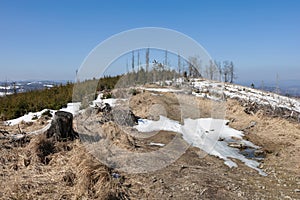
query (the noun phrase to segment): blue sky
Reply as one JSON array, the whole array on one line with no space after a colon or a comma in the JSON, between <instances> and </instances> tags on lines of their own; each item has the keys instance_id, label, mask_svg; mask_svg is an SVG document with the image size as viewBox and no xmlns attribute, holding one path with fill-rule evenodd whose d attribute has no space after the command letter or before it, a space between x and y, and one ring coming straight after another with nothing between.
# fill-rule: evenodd
<instances>
[{"instance_id":1,"label":"blue sky","mask_svg":"<svg viewBox=\"0 0 300 200\"><path fill-rule=\"evenodd\" d=\"M210 54L212 58L220 61L227 60L232 60L237 68L237 73L240 81L249 80L274 80L277 72L282 80L300 79L300 1L249 0L207 1L178 1L174 0L154 1L137 0L119 1L80 1L72 0L50 1L46 0L38 1L26 1L0 0L0 80L52 79L59 80L65 79L74 80L76 71L90 51L102 41L115 34L129 29L143 27L161 27L173 29L183 33L193 38L203 46Z\"/></svg>"}]
</instances>

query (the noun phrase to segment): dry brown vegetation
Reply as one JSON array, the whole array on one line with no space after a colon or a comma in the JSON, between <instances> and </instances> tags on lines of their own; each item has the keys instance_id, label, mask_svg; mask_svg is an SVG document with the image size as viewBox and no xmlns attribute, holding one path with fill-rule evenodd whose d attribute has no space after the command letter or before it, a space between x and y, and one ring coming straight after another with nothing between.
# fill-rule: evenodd
<instances>
[{"instance_id":1,"label":"dry brown vegetation","mask_svg":"<svg viewBox=\"0 0 300 200\"><path fill-rule=\"evenodd\" d=\"M226 103L226 117L229 121L230 126L239 130L243 130L247 139L262 147L266 155L260 167L269 175L267 177L261 176L254 170L237 161L239 168L229 168L219 159L209 155L203 158L198 157L203 153L199 148L190 147L180 158L170 165L155 172L133 174L115 170L102 164L90 154L80 140L57 142L46 138L42 135L34 136L28 136L30 140L22 146L7 139L1 139L0 156L0 171L1 183L0 199L299 199L300 195L300 124L283 118L267 116L262 110L252 114L246 114L243 107L238 101L228 99ZM222 117L223 111L216 112L218 108L222 108L222 104L215 104L209 100L185 95L165 93L155 93L145 92L132 97L129 104L134 114L143 118L157 119L159 115L165 115L172 119L180 121L187 117L195 118L200 117ZM167 144L177 133L161 131L149 138L134 139L125 135L112 121L94 127L101 126L104 131L103 135L114 142L118 146L136 151L153 151L161 148L156 146L149 146L149 142L158 142ZM41 126L34 124L30 126L22 126L22 130L27 131ZM0 127L12 133L18 131L18 127ZM113 177L114 172L121 175L117 178Z\"/></svg>"}]
</instances>

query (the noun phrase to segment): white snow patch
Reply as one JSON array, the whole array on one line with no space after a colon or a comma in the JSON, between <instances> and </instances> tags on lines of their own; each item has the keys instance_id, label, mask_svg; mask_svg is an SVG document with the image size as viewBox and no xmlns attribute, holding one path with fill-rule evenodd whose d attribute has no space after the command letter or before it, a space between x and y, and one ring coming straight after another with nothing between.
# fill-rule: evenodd
<instances>
[{"instance_id":1,"label":"white snow patch","mask_svg":"<svg viewBox=\"0 0 300 200\"><path fill-rule=\"evenodd\" d=\"M209 96L210 92L222 92L226 96L230 98L235 98L242 99L248 101L255 102L261 105L269 105L274 108L274 107L285 108L292 111L300 112L300 101L296 99L291 98L273 93L259 90L238 85L224 83L216 82L205 80L194 79L191 83L193 87L199 90L198 94L194 92L193 94L197 96L202 97L212 98Z\"/></svg>"},{"instance_id":2,"label":"white snow patch","mask_svg":"<svg viewBox=\"0 0 300 200\"><path fill-rule=\"evenodd\" d=\"M7 89L6 90L18 89L21 87L17 86L5 86L7 87L3 86L0 86L0 89L5 89L3 90Z\"/></svg>"},{"instance_id":3,"label":"white snow patch","mask_svg":"<svg viewBox=\"0 0 300 200\"><path fill-rule=\"evenodd\" d=\"M81 103L79 102L75 102L73 103L68 103L66 108L61 108L60 111L63 111L72 113L74 115L78 114L78 113L80 109Z\"/></svg>"},{"instance_id":4,"label":"white snow patch","mask_svg":"<svg viewBox=\"0 0 300 200\"><path fill-rule=\"evenodd\" d=\"M110 98L108 99L103 99L103 103L107 103L111 106L113 107L117 104L117 100L119 99Z\"/></svg>"},{"instance_id":5,"label":"white snow patch","mask_svg":"<svg viewBox=\"0 0 300 200\"><path fill-rule=\"evenodd\" d=\"M101 99L103 98L103 94L101 92L97 97L97 99L93 101L92 100L92 104L91 107L95 107L95 106L99 107L103 106L103 104L107 103L112 107L116 106L118 101L121 100L121 101L124 100L123 101L127 99L120 99L113 98Z\"/></svg>"},{"instance_id":6,"label":"white snow patch","mask_svg":"<svg viewBox=\"0 0 300 200\"><path fill-rule=\"evenodd\" d=\"M30 112L27 114L25 114L25 115L15 119L9 120L5 122L6 125L10 125L11 126L16 125L22 122L22 121L27 122L33 122L37 120L33 120L33 118L37 118L37 119L41 117L42 113L46 112L46 111L50 109L44 109L44 110L37 112ZM55 112L54 110L50 110L50 114L51 113L53 117Z\"/></svg>"},{"instance_id":7,"label":"white snow patch","mask_svg":"<svg viewBox=\"0 0 300 200\"><path fill-rule=\"evenodd\" d=\"M233 148L228 146L228 142L232 141L232 137L239 138L241 143L242 141L249 146L255 148L259 147L248 141L242 140L243 132L233 129L226 125L227 121L222 119L203 118L197 119L184 119L184 125L179 124L179 122L169 119L161 115L159 121L146 120L148 119L139 120L137 126L134 127L141 132L148 132L164 130L167 131L171 131L181 133L184 139L190 144L201 149L211 155L216 156L224 160L224 163L230 167L237 167L237 165L231 158L237 159L243 162L248 166L258 171L260 175L266 176L265 172L258 168L259 162L247 158L243 155L239 153L239 149ZM219 138L223 138L223 141L219 141Z\"/></svg>"},{"instance_id":8,"label":"white snow patch","mask_svg":"<svg viewBox=\"0 0 300 200\"><path fill-rule=\"evenodd\" d=\"M148 144L151 146L158 146L162 147L166 145L162 143L149 142L151 143Z\"/></svg>"},{"instance_id":9,"label":"white snow patch","mask_svg":"<svg viewBox=\"0 0 300 200\"><path fill-rule=\"evenodd\" d=\"M185 79L182 77L178 78L177 78L175 82L178 83L182 84L183 83L185 82Z\"/></svg>"},{"instance_id":10,"label":"white snow patch","mask_svg":"<svg viewBox=\"0 0 300 200\"><path fill-rule=\"evenodd\" d=\"M166 80L165 83L170 86L171 84L172 86L173 81L171 80Z\"/></svg>"},{"instance_id":11,"label":"white snow patch","mask_svg":"<svg viewBox=\"0 0 300 200\"><path fill-rule=\"evenodd\" d=\"M178 92L182 92L183 90L178 89L164 88L141 88L147 91L158 92L176 92L174 93Z\"/></svg>"},{"instance_id":12,"label":"white snow patch","mask_svg":"<svg viewBox=\"0 0 300 200\"><path fill-rule=\"evenodd\" d=\"M54 87L54 85L49 84L45 84L42 86L50 88Z\"/></svg>"},{"instance_id":13,"label":"white snow patch","mask_svg":"<svg viewBox=\"0 0 300 200\"><path fill-rule=\"evenodd\" d=\"M11 92L5 92L7 93L3 92L0 92L0 97L3 96L14 94Z\"/></svg>"}]
</instances>

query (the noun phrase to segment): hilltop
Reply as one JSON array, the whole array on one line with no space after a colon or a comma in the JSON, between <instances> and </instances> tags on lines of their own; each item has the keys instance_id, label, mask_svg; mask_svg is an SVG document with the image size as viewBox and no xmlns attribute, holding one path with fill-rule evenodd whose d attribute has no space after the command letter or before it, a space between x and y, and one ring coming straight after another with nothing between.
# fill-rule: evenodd
<instances>
[{"instance_id":1,"label":"hilltop","mask_svg":"<svg viewBox=\"0 0 300 200\"><path fill-rule=\"evenodd\" d=\"M115 89L111 91L115 99L96 99L91 107L79 112L74 112L74 130L83 135L88 127L95 135L82 137L73 141L55 141L45 137L42 133L54 114L48 115L37 114L37 119L22 122L12 126L1 126L1 153L2 177L0 198L31 199L39 198L72 199L80 198L97 199L232 199L295 199L299 198L300 170L300 127L299 118L300 104L298 100L271 93L232 84L226 84L199 79L195 79L179 87L152 85L146 85L125 90ZM107 147L100 138L107 138L115 146L130 152L144 153L161 150L176 138L187 148L183 155L167 166L157 170L140 173L130 173L122 170L118 164L126 160L120 155L114 156L115 167L105 165L98 161L96 154L91 154L96 148L87 148L97 144L102 144L99 149ZM205 128L208 119L222 120L222 134L218 136L212 152L196 141L197 135L214 135L212 126ZM122 119L126 118L127 114L115 115L125 109L140 119L136 125L123 123ZM13 134L21 131L26 133L26 140L19 142L12 139ZM97 106L108 102L112 111ZM42 158L40 150L50 146ZM42 129L37 136L34 131ZM68 104L73 108L74 104Z\"/></svg>"}]
</instances>

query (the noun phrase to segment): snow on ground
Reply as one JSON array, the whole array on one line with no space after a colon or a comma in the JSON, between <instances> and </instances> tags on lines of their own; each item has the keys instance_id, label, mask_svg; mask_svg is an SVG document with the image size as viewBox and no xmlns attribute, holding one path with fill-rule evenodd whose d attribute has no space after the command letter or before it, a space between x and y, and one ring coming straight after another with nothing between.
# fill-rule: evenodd
<instances>
[{"instance_id":1,"label":"snow on ground","mask_svg":"<svg viewBox=\"0 0 300 200\"><path fill-rule=\"evenodd\" d=\"M197 93L192 93L197 96L206 97L210 98L209 94L215 90L223 93L226 97L242 99L248 101L255 102L261 105L269 105L275 107L285 108L292 111L300 112L300 101L295 99L268 92L263 91L238 85L223 83L214 82L206 80L194 79L194 81L190 83L193 87L199 90Z\"/></svg>"},{"instance_id":2,"label":"snow on ground","mask_svg":"<svg viewBox=\"0 0 300 200\"><path fill-rule=\"evenodd\" d=\"M54 87L54 85L49 84L45 84L42 86L50 88Z\"/></svg>"},{"instance_id":3,"label":"snow on ground","mask_svg":"<svg viewBox=\"0 0 300 200\"><path fill-rule=\"evenodd\" d=\"M25 114L25 115L15 119L9 120L4 123L7 125L12 125L10 126L16 125L22 122L22 121L27 122L33 122L35 121L42 116L42 114L48 110L50 109L44 109L44 110L37 112L30 112L27 114ZM54 110L50 110L50 112L53 116L55 112Z\"/></svg>"},{"instance_id":4,"label":"snow on ground","mask_svg":"<svg viewBox=\"0 0 300 200\"><path fill-rule=\"evenodd\" d=\"M10 95L14 93L8 92L4 93L6 92L0 92L0 98L1 96Z\"/></svg>"},{"instance_id":5,"label":"snow on ground","mask_svg":"<svg viewBox=\"0 0 300 200\"><path fill-rule=\"evenodd\" d=\"M33 122L40 118L45 111L50 110L50 114L51 113L53 117L56 111L57 110L45 109L41 110L43 111L35 112L30 112L27 114L18 118L10 120L8 120L4 123L7 125L11 125L10 126L16 125L22 122L22 121L27 122ZM73 115L77 113L78 113L80 107L80 103L68 103L66 108L59 109L61 110L59 111L64 111L72 113Z\"/></svg>"},{"instance_id":6,"label":"snow on ground","mask_svg":"<svg viewBox=\"0 0 300 200\"><path fill-rule=\"evenodd\" d=\"M22 121L27 122L33 122L39 118L41 117L42 113L43 113L48 110L50 110L51 113L54 117L56 110L44 109L44 110L37 112L30 112L27 114L18 118L6 121L5 124L11 126L16 125L22 122ZM63 111L72 113L74 115L78 114L80 111L81 102L75 102L73 103L68 103L67 106L68 107L62 108L58 111ZM106 103L110 104L110 106L114 107L117 103L117 101L118 99L111 98L107 99L101 99L101 95L100 94L96 100L91 103L93 103L92 107L96 105L98 105Z\"/></svg>"},{"instance_id":7,"label":"snow on ground","mask_svg":"<svg viewBox=\"0 0 300 200\"><path fill-rule=\"evenodd\" d=\"M149 145L152 146L158 146L162 147L166 145L161 143L150 142Z\"/></svg>"},{"instance_id":8,"label":"snow on ground","mask_svg":"<svg viewBox=\"0 0 300 200\"><path fill-rule=\"evenodd\" d=\"M122 99L118 99L112 98L102 99L104 94L100 93L95 100L91 102L90 107L100 107L107 103L112 107L116 106L118 100L124 100ZM80 111L81 104L80 102L77 102L73 103L69 103L67 104L67 108L63 108L59 110L61 111L64 111L72 113L74 115L78 114Z\"/></svg>"},{"instance_id":9,"label":"snow on ground","mask_svg":"<svg viewBox=\"0 0 300 200\"><path fill-rule=\"evenodd\" d=\"M63 111L73 113L71 114L75 115L79 112L81 104L80 102L77 102L73 103L68 103L66 108L61 108L60 111Z\"/></svg>"},{"instance_id":10,"label":"snow on ground","mask_svg":"<svg viewBox=\"0 0 300 200\"><path fill-rule=\"evenodd\" d=\"M114 98L102 99L103 95L101 92L97 97L97 99L93 101L92 102L91 108L92 107L96 107L94 106L100 107L104 104L107 103L112 107L116 106L117 105L117 101L120 100L127 100L125 99L118 99Z\"/></svg>"},{"instance_id":11,"label":"snow on ground","mask_svg":"<svg viewBox=\"0 0 300 200\"><path fill-rule=\"evenodd\" d=\"M228 146L229 142L232 142L234 137L235 138L239 139L239 142L253 148L260 148L249 141L243 140L243 132L233 129L226 125L227 121L220 119L205 118L193 119L185 119L183 125L176 121L174 121L161 115L159 121L146 120L148 119L139 120L137 126L134 127L141 132L146 132L159 131L161 130L177 132L182 134L184 140L185 140L190 144L201 149L207 153L223 159L225 164L231 167L237 167L237 165L232 159L232 158L240 160L248 166L258 171L261 175L265 176L266 174L262 170L258 168L259 162L255 160L248 159L243 155L239 153L239 149Z\"/></svg>"},{"instance_id":12,"label":"snow on ground","mask_svg":"<svg viewBox=\"0 0 300 200\"><path fill-rule=\"evenodd\" d=\"M104 104L107 103L112 107L114 107L119 99L112 98L104 99L100 99L102 98L102 94L99 94L96 100L92 101L90 106L93 107L97 106L100 107ZM78 114L80 111L81 104L80 102L76 102L74 103L68 103L66 108L65 108L60 109L60 111L64 111L72 113L74 115Z\"/></svg>"},{"instance_id":13,"label":"snow on ground","mask_svg":"<svg viewBox=\"0 0 300 200\"><path fill-rule=\"evenodd\" d=\"M113 107L117 104L117 100L119 99L110 98L108 99L103 99L103 103L107 103L112 107Z\"/></svg>"},{"instance_id":14,"label":"snow on ground","mask_svg":"<svg viewBox=\"0 0 300 200\"><path fill-rule=\"evenodd\" d=\"M182 92L184 90L178 89L164 88L140 88L147 91L158 92L176 92L174 93L178 92Z\"/></svg>"},{"instance_id":15,"label":"snow on ground","mask_svg":"<svg viewBox=\"0 0 300 200\"><path fill-rule=\"evenodd\" d=\"M7 87L4 86L0 86L0 89L5 90L6 89L7 90L18 89L21 87L17 86L5 86Z\"/></svg>"}]
</instances>

